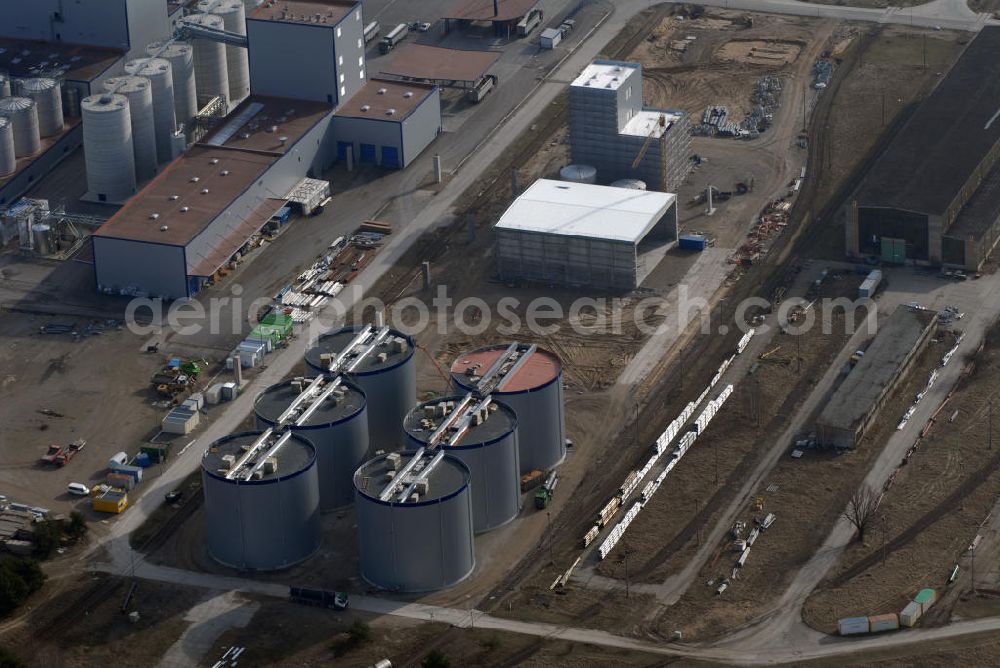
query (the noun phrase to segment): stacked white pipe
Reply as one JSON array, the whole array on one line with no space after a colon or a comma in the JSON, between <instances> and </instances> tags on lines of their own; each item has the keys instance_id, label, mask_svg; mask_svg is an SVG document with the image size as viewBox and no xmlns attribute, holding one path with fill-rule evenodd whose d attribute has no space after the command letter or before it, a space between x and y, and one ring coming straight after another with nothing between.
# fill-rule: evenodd
<instances>
[{"instance_id":1,"label":"stacked white pipe","mask_svg":"<svg viewBox=\"0 0 1000 668\"><path fill-rule=\"evenodd\" d=\"M172 144L176 126L174 93L171 64L168 60L160 58L142 58L128 62L125 67L127 74L146 78L150 84L152 100L157 159L160 164L170 161L174 156Z\"/></svg>"},{"instance_id":2,"label":"stacked white pipe","mask_svg":"<svg viewBox=\"0 0 1000 668\"><path fill-rule=\"evenodd\" d=\"M0 117L0 177L12 173L16 168L16 159L14 146L13 127L10 121L4 117Z\"/></svg>"}]
</instances>

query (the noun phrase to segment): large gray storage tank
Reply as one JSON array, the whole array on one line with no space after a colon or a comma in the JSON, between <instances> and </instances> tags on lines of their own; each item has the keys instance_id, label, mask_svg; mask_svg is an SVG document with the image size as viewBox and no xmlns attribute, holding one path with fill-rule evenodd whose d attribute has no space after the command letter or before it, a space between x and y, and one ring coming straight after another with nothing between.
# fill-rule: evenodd
<instances>
[{"instance_id":1,"label":"large gray storage tank","mask_svg":"<svg viewBox=\"0 0 1000 668\"><path fill-rule=\"evenodd\" d=\"M309 410L303 423L289 427L294 431L306 437L316 447L321 510L331 510L351 503L354 497L353 474L368 456L369 447L366 397L359 387L343 380L337 390L311 408L315 400L301 403L297 415ZM304 392L311 381L303 379L290 379L269 387L257 397L254 408L258 429L272 428Z\"/></svg>"},{"instance_id":2,"label":"large gray storage tank","mask_svg":"<svg viewBox=\"0 0 1000 668\"><path fill-rule=\"evenodd\" d=\"M244 448L252 446L261 436L261 432L246 432L231 435L215 442L202 458L202 476L207 527L206 538L210 555L221 564L239 569L273 570L291 566L311 556L321 545L321 529L319 511L319 491L315 448L303 437L289 432L282 446L269 457L273 441L258 450L250 465L261 464L260 473L248 480L242 475L227 477L227 473L244 455ZM271 460L270 464L260 461L266 457Z\"/></svg>"},{"instance_id":3,"label":"large gray storage tank","mask_svg":"<svg viewBox=\"0 0 1000 668\"><path fill-rule=\"evenodd\" d=\"M37 112L39 131L41 137L48 137L56 135L62 132L64 124L61 85L57 80L46 77L40 77L20 80L18 88L20 95L35 100Z\"/></svg>"},{"instance_id":4,"label":"large gray storage tank","mask_svg":"<svg viewBox=\"0 0 1000 668\"><path fill-rule=\"evenodd\" d=\"M16 167L16 160L13 135L13 128L9 120L4 117L0 117L0 176L6 175L15 171Z\"/></svg>"},{"instance_id":5,"label":"large gray storage tank","mask_svg":"<svg viewBox=\"0 0 1000 668\"><path fill-rule=\"evenodd\" d=\"M390 330L389 336L348 375L365 392L368 402L369 439L375 449L393 450L398 449L403 439L402 420L416 402L416 375L413 339L397 330ZM306 366L309 373L326 373L330 362L352 342L360 328L346 327L337 331L321 335L314 346L307 351L305 357Z\"/></svg>"},{"instance_id":6,"label":"large gray storage tank","mask_svg":"<svg viewBox=\"0 0 1000 668\"><path fill-rule=\"evenodd\" d=\"M90 95L81 101L84 152L89 198L104 202L123 202L136 192L135 158L133 148L131 120L128 99L121 94Z\"/></svg>"},{"instance_id":7,"label":"large gray storage tank","mask_svg":"<svg viewBox=\"0 0 1000 668\"><path fill-rule=\"evenodd\" d=\"M204 38L197 38L192 41L198 107L202 107L217 95L229 100L229 87L226 51L225 44ZM221 17L209 14L194 14L181 18L182 22L220 30L224 30L224 22Z\"/></svg>"},{"instance_id":8,"label":"large gray storage tank","mask_svg":"<svg viewBox=\"0 0 1000 668\"><path fill-rule=\"evenodd\" d=\"M564 400L561 374L561 363L555 354L537 347L527 358L517 364L504 377L499 387L491 392L493 398L512 408L517 416L521 474L536 470L546 471L561 463L566 454L565 435ZM476 391L478 381L509 348L505 344L480 349L458 357L451 367L451 377L456 388L463 392Z\"/></svg>"},{"instance_id":9,"label":"large gray storage tank","mask_svg":"<svg viewBox=\"0 0 1000 668\"><path fill-rule=\"evenodd\" d=\"M104 86L109 93L114 92L126 98L128 102L136 180L140 183L148 181L156 175L158 166L157 143L151 83L147 78L136 76L111 77L105 81Z\"/></svg>"},{"instance_id":10,"label":"large gray storage tank","mask_svg":"<svg viewBox=\"0 0 1000 668\"><path fill-rule=\"evenodd\" d=\"M36 103L32 99L23 97L0 98L0 116L6 117L11 121L15 155L19 158L36 154L40 149L40 138Z\"/></svg>"},{"instance_id":11,"label":"large gray storage tank","mask_svg":"<svg viewBox=\"0 0 1000 668\"><path fill-rule=\"evenodd\" d=\"M169 162L173 156L173 135L176 130L175 107L171 64L168 60L161 58L142 58L128 62L125 67L127 74L146 78L151 86L153 115L156 143L156 152L158 163Z\"/></svg>"},{"instance_id":12,"label":"large gray storage tank","mask_svg":"<svg viewBox=\"0 0 1000 668\"><path fill-rule=\"evenodd\" d=\"M475 416L462 436L443 450L461 461L470 469L474 525L475 532L480 533L497 528L511 521L518 515L521 505L517 420L514 411L500 402L492 401L485 415ZM404 428L407 438L407 450L414 451L427 445L429 440L451 411L462 404L464 397L455 396L431 400L418 405L404 419Z\"/></svg>"},{"instance_id":13,"label":"large gray storage tank","mask_svg":"<svg viewBox=\"0 0 1000 668\"><path fill-rule=\"evenodd\" d=\"M393 591L412 592L431 591L455 585L470 575L475 567L474 535L469 469L455 457L445 456L429 474L425 491L414 500L399 501L395 494L382 501L380 494L399 467L398 453L390 453L365 463L355 473L357 527L359 540L360 571L363 578L374 586Z\"/></svg>"},{"instance_id":14,"label":"large gray storage tank","mask_svg":"<svg viewBox=\"0 0 1000 668\"><path fill-rule=\"evenodd\" d=\"M152 57L161 58L170 62L173 88L175 119L177 124L183 126L196 116L198 111L196 84L192 45L182 42L174 42L166 46L161 43L157 42L147 47L147 54Z\"/></svg>"},{"instance_id":15,"label":"large gray storage tank","mask_svg":"<svg viewBox=\"0 0 1000 668\"><path fill-rule=\"evenodd\" d=\"M11 84L9 76L1 72L0 73L0 98L5 97L9 97L11 94Z\"/></svg>"}]
</instances>

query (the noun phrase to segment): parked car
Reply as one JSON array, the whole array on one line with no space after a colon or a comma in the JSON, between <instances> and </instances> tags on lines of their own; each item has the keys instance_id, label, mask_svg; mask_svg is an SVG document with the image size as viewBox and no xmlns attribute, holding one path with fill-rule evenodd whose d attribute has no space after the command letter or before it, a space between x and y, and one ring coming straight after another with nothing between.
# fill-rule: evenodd
<instances>
[{"instance_id":1,"label":"parked car","mask_svg":"<svg viewBox=\"0 0 1000 668\"><path fill-rule=\"evenodd\" d=\"M183 490L173 490L166 493L165 496L165 500L169 503L174 503L180 500L183 495Z\"/></svg>"},{"instance_id":2,"label":"parked car","mask_svg":"<svg viewBox=\"0 0 1000 668\"><path fill-rule=\"evenodd\" d=\"M82 496L86 496L90 494L90 489L85 485L81 483L76 482L72 482L67 485L67 492L73 495Z\"/></svg>"}]
</instances>

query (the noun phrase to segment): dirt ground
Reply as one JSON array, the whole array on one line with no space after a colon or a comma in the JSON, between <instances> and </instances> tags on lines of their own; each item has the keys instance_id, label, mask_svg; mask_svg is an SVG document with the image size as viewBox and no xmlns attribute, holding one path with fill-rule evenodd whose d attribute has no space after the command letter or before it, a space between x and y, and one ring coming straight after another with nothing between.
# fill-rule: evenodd
<instances>
[{"instance_id":1,"label":"dirt ground","mask_svg":"<svg viewBox=\"0 0 1000 668\"><path fill-rule=\"evenodd\" d=\"M965 597L971 586L967 575L971 566L967 549L1000 495L1000 476L997 454L988 451L989 401L1000 389L1000 328L994 327L984 351L975 359L975 368L939 415L937 423L898 474L879 507L878 518L863 543L854 543L844 554L837 567L807 600L803 618L818 630L834 633L837 618L858 614L878 614L899 611L916 591L927 586L937 589L943 597L939 607L934 608L922 624L946 623L959 596ZM978 554L977 586L990 589L989 596L996 597L991 554ZM962 568L962 577L949 587L947 580L955 564ZM964 616L977 616L975 607L997 608L970 600Z\"/></svg>"}]
</instances>

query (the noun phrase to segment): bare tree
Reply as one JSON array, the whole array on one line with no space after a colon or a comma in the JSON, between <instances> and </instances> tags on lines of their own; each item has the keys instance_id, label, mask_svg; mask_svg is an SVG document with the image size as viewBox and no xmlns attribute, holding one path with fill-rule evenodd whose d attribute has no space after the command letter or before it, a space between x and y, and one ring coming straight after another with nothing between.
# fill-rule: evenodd
<instances>
[{"instance_id":1,"label":"bare tree","mask_svg":"<svg viewBox=\"0 0 1000 668\"><path fill-rule=\"evenodd\" d=\"M874 520L876 511L880 501L880 496L871 487L865 486L855 491L850 500L847 507L843 513L843 517L856 528L858 540L863 542L866 530Z\"/></svg>"}]
</instances>

